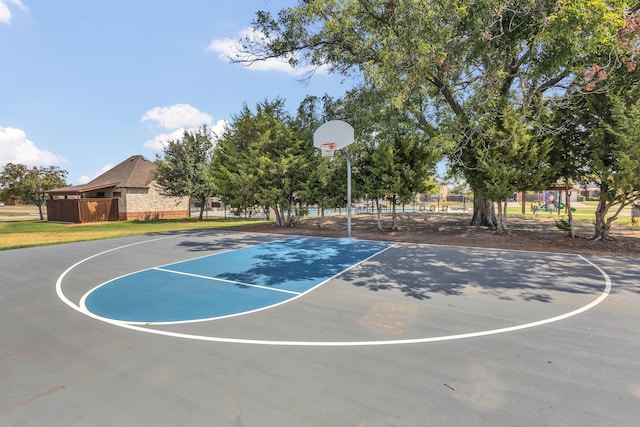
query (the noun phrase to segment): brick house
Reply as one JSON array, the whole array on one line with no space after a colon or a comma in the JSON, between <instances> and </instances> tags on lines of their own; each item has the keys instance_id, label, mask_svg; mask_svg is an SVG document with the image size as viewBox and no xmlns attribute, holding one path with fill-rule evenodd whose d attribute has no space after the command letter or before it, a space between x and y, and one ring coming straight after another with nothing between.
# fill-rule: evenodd
<instances>
[{"instance_id":1,"label":"brick house","mask_svg":"<svg viewBox=\"0 0 640 427\"><path fill-rule=\"evenodd\" d=\"M156 165L141 155L134 155L108 171L85 184L48 190L47 217L49 221L72 222L76 223L127 220L145 220L189 217L189 197L178 198L163 196L155 181Z\"/></svg>"}]
</instances>

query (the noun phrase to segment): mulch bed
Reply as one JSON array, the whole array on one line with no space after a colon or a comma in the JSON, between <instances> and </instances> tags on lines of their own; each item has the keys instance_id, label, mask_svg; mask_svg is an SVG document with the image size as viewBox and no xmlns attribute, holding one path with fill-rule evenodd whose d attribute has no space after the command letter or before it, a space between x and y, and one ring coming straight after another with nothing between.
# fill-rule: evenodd
<instances>
[{"instance_id":1,"label":"mulch bed","mask_svg":"<svg viewBox=\"0 0 640 427\"><path fill-rule=\"evenodd\" d=\"M459 214L402 214L398 215L398 231L391 230L392 220L389 214L382 217L382 231L378 231L376 215L370 214L358 214L352 216L352 237L361 239L391 241L427 244L493 248L565 253L586 254L640 258L640 226L634 227L614 224L612 234L615 240L603 241L595 241L590 239L593 233L593 225L585 221L576 221L576 229L580 237L574 238L569 237L566 232L557 228L553 217L519 217L508 218L509 233L501 235L496 234L494 230L484 227L469 226L470 216ZM277 227L273 224L253 224L237 228L245 231L297 235L332 237L347 237L347 219L345 215L326 217L321 229L319 224L320 220L316 217L296 222L292 227Z\"/></svg>"}]
</instances>

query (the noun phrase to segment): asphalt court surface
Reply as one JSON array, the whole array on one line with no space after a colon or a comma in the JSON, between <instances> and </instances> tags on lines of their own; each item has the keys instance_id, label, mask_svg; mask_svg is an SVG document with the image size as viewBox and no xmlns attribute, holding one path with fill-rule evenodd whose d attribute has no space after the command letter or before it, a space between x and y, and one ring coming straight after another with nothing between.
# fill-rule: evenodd
<instances>
[{"instance_id":1,"label":"asphalt court surface","mask_svg":"<svg viewBox=\"0 0 640 427\"><path fill-rule=\"evenodd\" d=\"M0 362L8 377L0 402L0 425L51 425L171 425L184 422L201 425L632 425L640 418L639 334L640 271L637 260L423 245L303 238L223 232L189 232L0 252L3 292L0 298ZM196 314L194 318L123 321L109 309L100 315L90 301L116 283L116 296L141 274L151 284L158 274L211 282L214 276L222 278L225 289L262 291L287 297L255 310L233 295L233 313ZM176 299L175 282L163 304L183 316L198 299ZM219 294L203 306L225 307ZM338 248L355 244L359 250L341 252ZM269 291L261 287L283 289L292 293ZM138 306L137 293L126 296ZM310 266L322 258L331 262Z\"/></svg>"}]
</instances>

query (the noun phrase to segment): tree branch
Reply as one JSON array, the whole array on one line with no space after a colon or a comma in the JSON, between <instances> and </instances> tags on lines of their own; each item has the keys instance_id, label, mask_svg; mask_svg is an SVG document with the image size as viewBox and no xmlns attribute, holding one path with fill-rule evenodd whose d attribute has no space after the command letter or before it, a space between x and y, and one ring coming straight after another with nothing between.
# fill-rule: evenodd
<instances>
[{"instance_id":1,"label":"tree branch","mask_svg":"<svg viewBox=\"0 0 640 427\"><path fill-rule=\"evenodd\" d=\"M463 107L457 100L454 95L449 86L446 84L436 76L431 74L427 77L427 81L434 85L443 96L448 104L452 109L455 115L467 121L467 116Z\"/></svg>"},{"instance_id":2,"label":"tree branch","mask_svg":"<svg viewBox=\"0 0 640 427\"><path fill-rule=\"evenodd\" d=\"M536 88L529 91L527 95L527 100L535 95L540 94L549 89L555 86L563 80L570 75L570 70L566 69L559 74L553 78L550 79L540 85Z\"/></svg>"}]
</instances>

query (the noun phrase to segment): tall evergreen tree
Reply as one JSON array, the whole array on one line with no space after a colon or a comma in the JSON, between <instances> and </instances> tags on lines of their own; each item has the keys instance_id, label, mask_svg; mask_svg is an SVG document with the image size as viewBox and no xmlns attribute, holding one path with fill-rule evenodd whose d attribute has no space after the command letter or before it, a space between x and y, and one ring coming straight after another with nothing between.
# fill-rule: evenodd
<instances>
[{"instance_id":1,"label":"tall evergreen tree","mask_svg":"<svg viewBox=\"0 0 640 427\"><path fill-rule=\"evenodd\" d=\"M291 226L304 202L302 198L311 167L314 150L311 141L299 137L290 117L284 110L284 100L278 99L271 102L267 101L257 104L255 113L245 104L240 114L234 117L231 124L218 143L214 160L216 181L219 185L220 193L229 204L237 209L249 209L252 203L274 213L277 226Z\"/></svg>"},{"instance_id":2,"label":"tall evergreen tree","mask_svg":"<svg viewBox=\"0 0 640 427\"><path fill-rule=\"evenodd\" d=\"M423 109L428 107L417 96L400 109L385 92L362 87L349 92L345 98L345 114L356 130L356 144L348 150L354 155L355 182L359 185L359 194L365 194L376 203L378 215L378 228L381 228L381 207L379 202L384 199L390 201L392 206L392 229L397 230L397 205L411 202L417 194L427 191L430 178L435 174L436 164L443 152L440 141L436 136L436 130L428 125L420 126L419 121L425 114Z\"/></svg>"},{"instance_id":3,"label":"tall evergreen tree","mask_svg":"<svg viewBox=\"0 0 640 427\"><path fill-rule=\"evenodd\" d=\"M168 141L163 152L163 156L158 155L155 162L157 166L156 178L163 195L174 197L183 197L188 196L197 200L200 206L199 220L203 221L203 215L208 199L216 194L216 188L213 180L212 161L214 135L207 126L203 125L199 129L191 131L184 131L181 139Z\"/></svg>"},{"instance_id":4,"label":"tall evergreen tree","mask_svg":"<svg viewBox=\"0 0 640 427\"><path fill-rule=\"evenodd\" d=\"M581 90L573 96L573 103L562 105L557 114L563 124L562 132L554 136L557 151L562 151L569 141L579 140L580 144L572 144L571 148L577 156L565 158L564 168L585 183L593 181L599 188L599 197L595 217L593 238L599 240L607 240L611 238L611 226L625 207L630 206L640 200L640 104L640 70L622 68L609 75L601 84L607 85L607 91L599 91L597 87L592 91Z\"/></svg>"}]
</instances>

